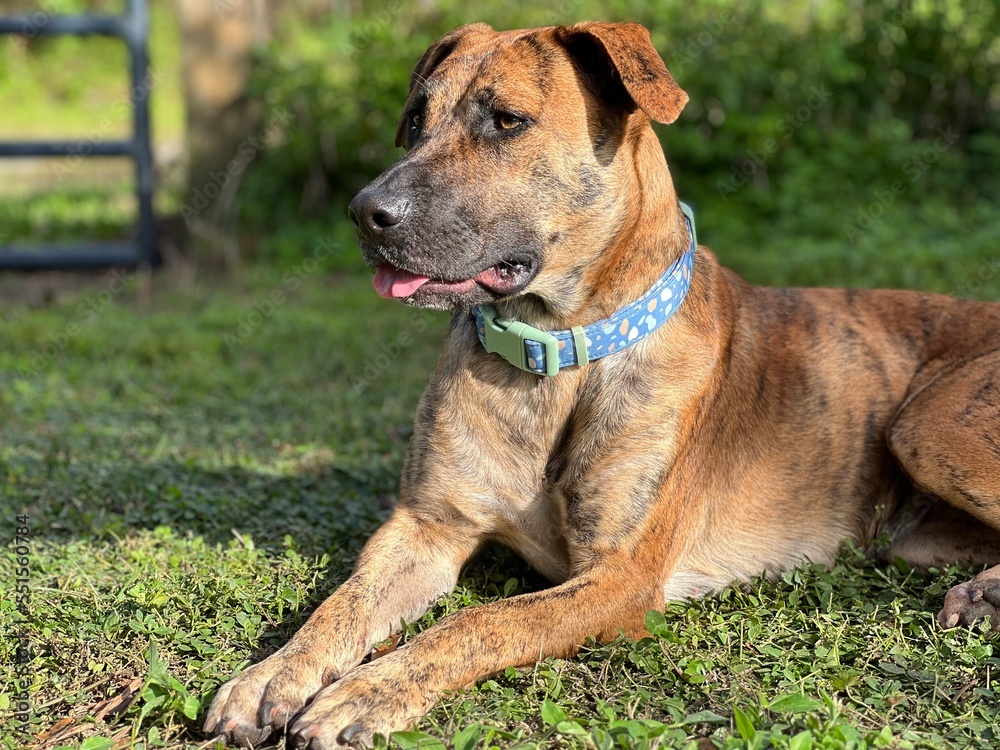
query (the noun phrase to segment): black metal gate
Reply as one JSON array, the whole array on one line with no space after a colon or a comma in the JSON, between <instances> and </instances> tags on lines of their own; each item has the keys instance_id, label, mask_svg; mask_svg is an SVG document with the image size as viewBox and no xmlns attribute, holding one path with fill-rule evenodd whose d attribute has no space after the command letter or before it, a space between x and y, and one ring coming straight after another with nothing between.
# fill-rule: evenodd
<instances>
[{"instance_id":1,"label":"black metal gate","mask_svg":"<svg viewBox=\"0 0 1000 750\"><path fill-rule=\"evenodd\" d=\"M149 121L149 91L145 86L148 64L148 38L149 16L146 0L125 0L125 13L115 16L99 15L59 16L41 12L27 16L0 18L0 33L32 37L36 35L97 35L122 38L129 51L133 117L133 136L130 140L74 141L42 141L0 142L0 157L121 156L131 157L135 161L138 205L138 224L135 241L84 241L57 243L0 244L0 268L39 269L96 267L114 265L133 265L156 262L154 218L152 204L153 176ZM146 92L137 97L135 92Z\"/></svg>"}]
</instances>

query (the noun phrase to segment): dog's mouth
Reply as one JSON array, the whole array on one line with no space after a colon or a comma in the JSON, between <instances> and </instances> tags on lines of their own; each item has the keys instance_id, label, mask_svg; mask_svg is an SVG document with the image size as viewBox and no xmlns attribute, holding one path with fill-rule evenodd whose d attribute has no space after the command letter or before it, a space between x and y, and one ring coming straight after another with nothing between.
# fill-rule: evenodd
<instances>
[{"instance_id":1,"label":"dog's mouth","mask_svg":"<svg viewBox=\"0 0 1000 750\"><path fill-rule=\"evenodd\" d=\"M373 285L381 297L388 299L407 299L420 290L423 294L446 295L454 298L468 295L478 287L484 289L496 297L509 297L523 290L534 277L534 263L526 260L507 260L491 266L470 278L452 280L431 277L414 273L397 267L386 261L379 266L373 279Z\"/></svg>"}]
</instances>

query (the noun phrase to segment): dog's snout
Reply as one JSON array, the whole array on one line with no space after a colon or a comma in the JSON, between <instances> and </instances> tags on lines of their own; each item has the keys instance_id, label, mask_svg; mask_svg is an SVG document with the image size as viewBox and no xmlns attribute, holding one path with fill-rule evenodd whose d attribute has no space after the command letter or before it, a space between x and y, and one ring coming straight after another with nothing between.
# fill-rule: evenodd
<instances>
[{"instance_id":1,"label":"dog's snout","mask_svg":"<svg viewBox=\"0 0 1000 750\"><path fill-rule=\"evenodd\" d=\"M400 197L366 189L361 191L352 201L348 209L349 216L359 233L373 239L378 239L383 237L385 231L402 223L406 218L409 208L409 202Z\"/></svg>"}]
</instances>

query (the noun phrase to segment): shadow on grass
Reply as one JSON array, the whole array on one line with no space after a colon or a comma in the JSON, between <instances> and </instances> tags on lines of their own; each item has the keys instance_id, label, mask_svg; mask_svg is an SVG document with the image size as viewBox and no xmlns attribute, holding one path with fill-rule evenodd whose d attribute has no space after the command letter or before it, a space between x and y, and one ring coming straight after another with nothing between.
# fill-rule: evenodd
<instances>
[{"instance_id":1,"label":"shadow on grass","mask_svg":"<svg viewBox=\"0 0 1000 750\"><path fill-rule=\"evenodd\" d=\"M397 470L375 459L315 464L286 475L235 467L208 469L176 460L93 463L50 456L40 459L22 454L0 466L0 473L20 478L0 493L0 503L19 498L32 514L33 537L39 541L36 579L54 593L37 611L40 621L55 619L56 643L71 649L98 639L91 657L114 664L114 672L132 679L143 674L144 648L157 641L163 662L202 705L194 721L173 710L155 712L152 716L174 716L174 742L204 742L200 725L217 688L236 671L261 661L283 646L314 610L347 577L364 542L392 510ZM517 592L536 590L549 585L513 553L495 545L465 566L457 592L439 603L414 627L421 630L458 606L480 603L507 594L507 581L517 578ZM75 702L57 700L43 730L73 713ZM100 594L82 621L70 612L81 593ZM86 661L63 660L61 665L83 680L87 670ZM46 660L56 657L58 647L38 642L38 653ZM282 588L295 589L294 603L281 605ZM133 721L144 697L130 711L126 721ZM244 624L249 613L255 614L257 626ZM95 564L102 556L112 561L109 565ZM106 731L99 722L92 731Z\"/></svg>"}]
</instances>

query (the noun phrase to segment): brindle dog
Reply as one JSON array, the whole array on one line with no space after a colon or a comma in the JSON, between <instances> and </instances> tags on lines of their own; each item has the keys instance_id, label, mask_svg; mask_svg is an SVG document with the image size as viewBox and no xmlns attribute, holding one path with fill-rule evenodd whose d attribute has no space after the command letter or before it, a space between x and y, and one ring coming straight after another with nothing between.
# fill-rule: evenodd
<instances>
[{"instance_id":1,"label":"brindle dog","mask_svg":"<svg viewBox=\"0 0 1000 750\"><path fill-rule=\"evenodd\" d=\"M549 330L593 323L640 298L689 245L689 236L661 147L649 122L672 123L687 101L639 24L586 23L574 26L497 33L482 23L461 27L434 44L416 65L396 141L409 152L354 199L349 210L380 293L414 305L455 309L441 360L419 405L396 512L367 544L352 575L281 650L222 686L207 716L206 731L251 745L283 727L318 749L363 742L414 723L444 691L458 689L508 666L573 655L587 639L643 634L645 613L671 599L703 595L764 572L774 575L805 560L831 563L845 539L865 547L885 531L893 538L887 553L917 566L1000 562L1000 306L906 291L754 288L723 267L706 247L698 247L689 294L674 317L642 342L598 361L545 377L519 370L483 348L467 308L488 302L505 317ZM453 587L462 566L488 539L506 542L557 585L452 615L386 657L358 666L373 646ZM971 623L1000 609L999 565L948 592L939 620L946 627Z\"/></svg>"}]
</instances>

